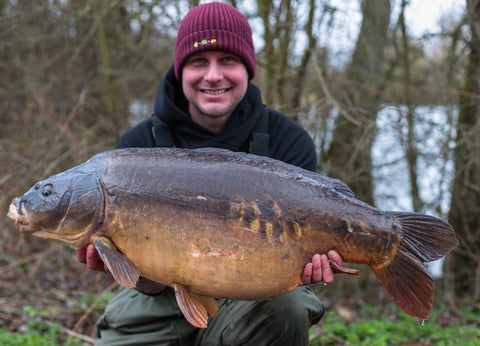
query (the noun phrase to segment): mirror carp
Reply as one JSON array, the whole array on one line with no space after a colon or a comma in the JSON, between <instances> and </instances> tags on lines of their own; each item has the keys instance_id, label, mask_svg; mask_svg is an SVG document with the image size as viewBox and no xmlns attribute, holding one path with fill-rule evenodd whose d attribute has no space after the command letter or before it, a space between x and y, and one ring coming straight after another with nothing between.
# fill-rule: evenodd
<instances>
[{"instance_id":1,"label":"mirror carp","mask_svg":"<svg viewBox=\"0 0 480 346\"><path fill-rule=\"evenodd\" d=\"M336 250L346 262L366 264L372 269L386 292L398 306L408 314L423 320L428 319L433 306L434 282L423 264L442 257L459 243L450 225L439 218L415 213L382 211L355 199L351 190L342 182L269 158L219 149L130 148L112 150L98 154L82 164L41 181L11 203L8 214L20 231L42 238L59 240L79 250L92 243L118 283L127 288L134 288L140 276L174 287L178 304L186 319L195 327L207 327L208 314L215 315L218 308L215 298L255 300L276 296L294 290L301 282L301 272L314 254ZM357 271L346 268L335 268L340 272L358 276Z\"/></svg>"}]
</instances>

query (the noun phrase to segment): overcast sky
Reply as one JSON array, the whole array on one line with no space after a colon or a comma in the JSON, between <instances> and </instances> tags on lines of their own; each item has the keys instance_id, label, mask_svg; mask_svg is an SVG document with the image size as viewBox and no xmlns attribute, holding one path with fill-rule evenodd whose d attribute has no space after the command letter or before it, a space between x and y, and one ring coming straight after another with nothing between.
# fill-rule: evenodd
<instances>
[{"instance_id":1,"label":"overcast sky","mask_svg":"<svg viewBox=\"0 0 480 346\"><path fill-rule=\"evenodd\" d=\"M352 48L353 49L356 42L362 19L360 7L361 0L331 0L330 3L338 9L335 15L335 30L327 35L320 35L320 45L329 47L331 56L336 56L332 63L340 65L346 62L344 59L349 59ZM441 29L441 21L450 16L454 18L460 18L464 11L466 0L411 0L406 9L406 15L407 29L412 37L420 37L427 33L438 33ZM391 21L396 22L399 15L401 0L392 0L392 16Z\"/></svg>"},{"instance_id":2,"label":"overcast sky","mask_svg":"<svg viewBox=\"0 0 480 346\"><path fill-rule=\"evenodd\" d=\"M439 24L443 17L450 15L460 18L465 8L466 0L410 0L410 4L407 9L406 15L409 27L415 35L419 36L427 32L440 30Z\"/></svg>"}]
</instances>

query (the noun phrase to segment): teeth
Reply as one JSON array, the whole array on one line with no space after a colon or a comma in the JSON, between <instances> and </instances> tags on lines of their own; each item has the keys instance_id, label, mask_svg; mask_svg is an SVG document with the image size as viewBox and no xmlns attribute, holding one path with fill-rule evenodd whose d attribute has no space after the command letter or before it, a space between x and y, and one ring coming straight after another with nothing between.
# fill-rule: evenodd
<instances>
[{"instance_id":1,"label":"teeth","mask_svg":"<svg viewBox=\"0 0 480 346\"><path fill-rule=\"evenodd\" d=\"M212 95L216 95L226 92L227 89L222 89L220 90L204 90L204 93Z\"/></svg>"}]
</instances>

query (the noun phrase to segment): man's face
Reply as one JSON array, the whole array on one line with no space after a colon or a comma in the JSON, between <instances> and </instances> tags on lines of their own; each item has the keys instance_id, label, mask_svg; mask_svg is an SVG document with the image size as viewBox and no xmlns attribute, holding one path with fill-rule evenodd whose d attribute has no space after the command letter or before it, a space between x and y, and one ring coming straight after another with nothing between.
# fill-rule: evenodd
<instances>
[{"instance_id":1,"label":"man's face","mask_svg":"<svg viewBox=\"0 0 480 346\"><path fill-rule=\"evenodd\" d=\"M182 84L184 93L189 103L189 109L192 119L204 127L209 129L217 133L221 131L235 108L245 95L248 84L248 73L246 68L241 59L232 54L220 51L213 50L198 53L190 56L187 60L183 68L182 75Z\"/></svg>"}]
</instances>

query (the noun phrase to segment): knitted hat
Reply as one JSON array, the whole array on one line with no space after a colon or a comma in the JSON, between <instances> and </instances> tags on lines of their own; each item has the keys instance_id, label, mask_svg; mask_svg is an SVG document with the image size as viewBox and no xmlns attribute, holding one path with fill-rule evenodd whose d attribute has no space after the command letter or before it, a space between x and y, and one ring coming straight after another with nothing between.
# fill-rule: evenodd
<instances>
[{"instance_id":1,"label":"knitted hat","mask_svg":"<svg viewBox=\"0 0 480 346\"><path fill-rule=\"evenodd\" d=\"M246 67L250 80L255 76L256 63L255 52L252 37L252 31L246 17L234 7L228 4L216 2L200 5L195 7L189 11L182 21L179 27L174 56L174 69L176 78L180 80L183 66L188 56L195 53L208 50L219 50L234 54L242 60Z\"/></svg>"}]
</instances>

